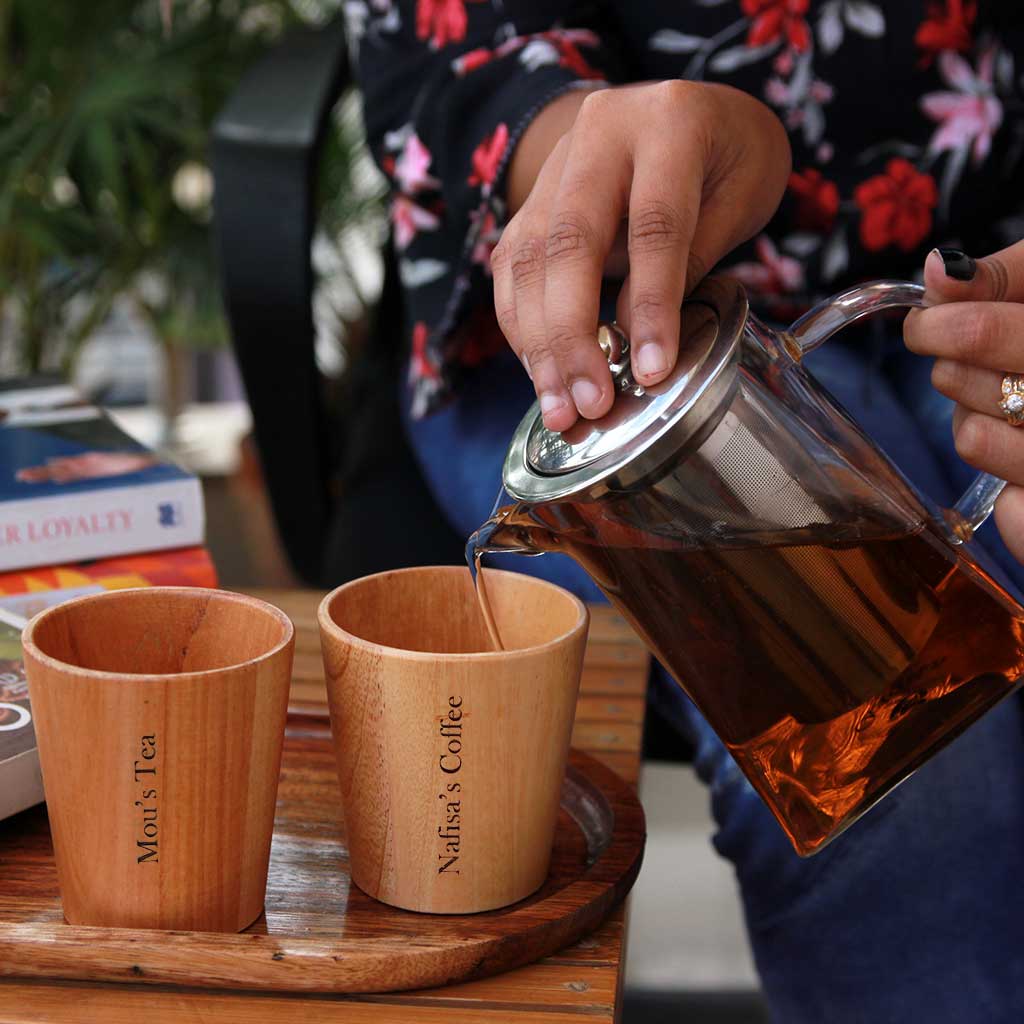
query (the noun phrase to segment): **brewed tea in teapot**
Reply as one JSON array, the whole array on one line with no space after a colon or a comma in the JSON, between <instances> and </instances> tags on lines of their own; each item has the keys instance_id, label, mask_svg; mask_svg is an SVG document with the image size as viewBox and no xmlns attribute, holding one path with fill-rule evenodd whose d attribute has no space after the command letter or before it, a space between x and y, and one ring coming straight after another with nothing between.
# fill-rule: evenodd
<instances>
[{"instance_id":1,"label":"brewed tea in teapot","mask_svg":"<svg viewBox=\"0 0 1024 1024\"><path fill-rule=\"evenodd\" d=\"M602 342L621 391L604 419L579 423L563 435L547 432L535 406L517 429L504 465L504 487L511 499L472 537L470 551L562 552L579 562L695 702L802 855L814 853L985 711L1016 688L1024 670L1024 608L979 564L966 540L990 511L1003 483L982 474L954 510L939 510L920 494L803 367L800 357L852 319L888 306L921 304L920 287L883 281L845 293L808 314L788 331L775 335L751 315L739 284L709 278L684 306L680 363L666 382L645 391L628 376L628 340L613 328L602 330Z\"/></svg>"}]
</instances>

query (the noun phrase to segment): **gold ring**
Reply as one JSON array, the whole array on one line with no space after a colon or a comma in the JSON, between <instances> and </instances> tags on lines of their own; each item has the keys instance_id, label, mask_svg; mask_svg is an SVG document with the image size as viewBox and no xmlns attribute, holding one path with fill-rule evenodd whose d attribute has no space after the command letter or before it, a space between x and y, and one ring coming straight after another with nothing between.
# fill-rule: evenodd
<instances>
[{"instance_id":1,"label":"gold ring","mask_svg":"<svg viewBox=\"0 0 1024 1024\"><path fill-rule=\"evenodd\" d=\"M1002 397L999 406L1009 424L1016 427L1024 425L1024 374L1016 373L1007 373L1003 378L1001 387Z\"/></svg>"}]
</instances>

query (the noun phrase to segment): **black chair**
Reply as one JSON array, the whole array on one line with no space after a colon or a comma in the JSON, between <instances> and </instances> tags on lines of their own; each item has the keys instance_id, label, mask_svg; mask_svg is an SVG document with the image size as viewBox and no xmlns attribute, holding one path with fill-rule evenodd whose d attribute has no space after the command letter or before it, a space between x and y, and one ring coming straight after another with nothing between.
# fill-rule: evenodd
<instances>
[{"instance_id":1,"label":"black chair","mask_svg":"<svg viewBox=\"0 0 1024 1024\"><path fill-rule=\"evenodd\" d=\"M385 253L385 281L366 351L346 375L340 393L331 394L330 384L317 370L314 355L311 248L317 158L331 108L352 79L343 27L339 22L322 29L297 32L271 51L248 72L213 125L211 158L215 183L214 224L224 295L234 348L253 414L255 437L281 542L296 573L310 585L329 586L373 572L410 565L456 563L462 560L464 540L449 527L429 492L402 432L398 401L404 316L396 261L390 249Z\"/></svg>"},{"instance_id":2,"label":"black chair","mask_svg":"<svg viewBox=\"0 0 1024 1024\"><path fill-rule=\"evenodd\" d=\"M257 63L244 78L212 127L212 163L215 182L215 233L232 341L253 412L254 432L281 541L295 572L310 585L328 587L369 573L418 564L460 564L466 541L452 530L436 505L405 439L399 415L398 398L404 328L401 290L393 251L385 251L385 281L367 349L347 375L342 393L333 395L315 365L310 251L315 212L313 207L315 164L328 117L337 97L352 82L342 25L294 34ZM645 721L644 752L652 759L690 760L692 752L654 708Z\"/></svg>"}]
</instances>

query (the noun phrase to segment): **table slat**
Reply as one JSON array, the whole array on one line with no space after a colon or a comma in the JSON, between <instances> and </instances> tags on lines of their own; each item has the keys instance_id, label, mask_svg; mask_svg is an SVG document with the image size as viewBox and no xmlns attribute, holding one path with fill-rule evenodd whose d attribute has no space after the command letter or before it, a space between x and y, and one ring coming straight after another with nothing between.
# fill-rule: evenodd
<instances>
[{"instance_id":1,"label":"table slat","mask_svg":"<svg viewBox=\"0 0 1024 1024\"><path fill-rule=\"evenodd\" d=\"M580 1003L579 996L588 994L565 989L562 1010L537 999L533 990L522 986L520 1000L496 1002L452 999L436 995L430 1003L409 994L371 1001L368 997L302 996L274 995L66 983L40 985L0 981L0 1020L7 1024L175 1024L186 1020L208 1024L503 1024L510 1021L522 1024L567 1024L585 1019L594 1024L613 1021L614 1004ZM591 977L575 969L565 975L570 983ZM608 968L590 968L594 975L611 972ZM452 992L454 987L434 992Z\"/></svg>"}]
</instances>

